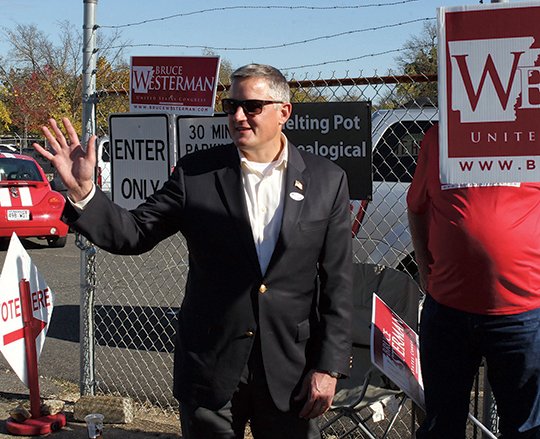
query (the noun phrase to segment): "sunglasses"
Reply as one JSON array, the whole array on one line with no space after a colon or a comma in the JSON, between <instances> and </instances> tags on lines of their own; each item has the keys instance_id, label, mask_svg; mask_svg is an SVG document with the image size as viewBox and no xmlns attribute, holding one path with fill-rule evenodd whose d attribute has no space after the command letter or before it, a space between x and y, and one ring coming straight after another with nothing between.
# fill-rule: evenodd
<instances>
[{"instance_id":1,"label":"sunglasses","mask_svg":"<svg viewBox=\"0 0 540 439\"><path fill-rule=\"evenodd\" d=\"M243 100L239 100L227 98L222 100L222 108L225 113L230 115L234 115L239 107L241 107L246 115L256 115L261 113L264 106L270 104L283 103L283 101L263 100L251 99Z\"/></svg>"}]
</instances>

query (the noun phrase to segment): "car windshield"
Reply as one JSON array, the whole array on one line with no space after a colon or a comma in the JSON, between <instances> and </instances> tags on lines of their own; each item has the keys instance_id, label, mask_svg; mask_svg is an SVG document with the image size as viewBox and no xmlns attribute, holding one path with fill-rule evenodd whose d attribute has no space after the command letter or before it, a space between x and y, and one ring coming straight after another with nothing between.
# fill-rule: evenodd
<instances>
[{"instance_id":1,"label":"car windshield","mask_svg":"<svg viewBox=\"0 0 540 439\"><path fill-rule=\"evenodd\" d=\"M7 180L32 181L42 182L43 179L35 163L31 161L13 158L0 158L0 180L4 181Z\"/></svg>"}]
</instances>

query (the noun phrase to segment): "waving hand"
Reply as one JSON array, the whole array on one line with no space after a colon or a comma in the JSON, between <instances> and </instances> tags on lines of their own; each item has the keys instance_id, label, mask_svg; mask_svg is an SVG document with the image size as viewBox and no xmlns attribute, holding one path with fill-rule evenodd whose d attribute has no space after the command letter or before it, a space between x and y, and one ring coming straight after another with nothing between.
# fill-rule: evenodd
<instances>
[{"instance_id":1,"label":"waving hand","mask_svg":"<svg viewBox=\"0 0 540 439\"><path fill-rule=\"evenodd\" d=\"M69 141L66 138L59 127L55 119L49 119L50 128L44 125L41 129L44 135L55 152L55 155L38 144L34 143L33 146L43 157L50 161L57 171L64 184L68 190L68 194L71 199L76 202L86 197L91 191L93 187L93 179L96 162L95 141L95 136L90 137L86 150L81 146L78 136L73 126L68 118L63 118L62 122L68 137Z\"/></svg>"}]
</instances>

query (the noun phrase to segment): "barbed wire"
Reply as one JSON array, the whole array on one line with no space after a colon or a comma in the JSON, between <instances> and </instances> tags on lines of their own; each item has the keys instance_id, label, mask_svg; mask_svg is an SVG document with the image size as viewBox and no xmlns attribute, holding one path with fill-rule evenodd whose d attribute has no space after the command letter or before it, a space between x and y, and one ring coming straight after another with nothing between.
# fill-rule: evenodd
<instances>
[{"instance_id":1,"label":"barbed wire","mask_svg":"<svg viewBox=\"0 0 540 439\"><path fill-rule=\"evenodd\" d=\"M83 24L83 48L90 47L90 41L97 36L97 28L94 26L89 34L88 39L84 40L85 29L86 30L85 26ZM83 57L82 68L82 72L86 72L89 68L92 61L92 57L88 57L88 60L86 64L84 64L84 55ZM95 48L93 53L92 56L96 56L96 54L99 49Z\"/></svg>"},{"instance_id":2,"label":"barbed wire","mask_svg":"<svg viewBox=\"0 0 540 439\"><path fill-rule=\"evenodd\" d=\"M396 5L410 3L420 1L418 0L398 0L393 2L383 3L375 3L362 5L328 6L323 6L319 7L300 5L296 6L284 5L266 6L244 5L213 8L206 9L184 13L180 13L167 16L119 25L102 25L98 27L104 28L115 29L141 25L159 21L165 21L173 18L184 17L212 12L221 12L229 10L248 9L266 9L305 10L332 10L355 9L374 7L394 6Z\"/></svg>"},{"instance_id":3,"label":"barbed wire","mask_svg":"<svg viewBox=\"0 0 540 439\"><path fill-rule=\"evenodd\" d=\"M403 47L398 49L393 49L385 51L368 54L350 58L337 60L327 61L319 63L308 64L299 66L287 67L280 67L279 70L283 71L313 67L321 66L331 64L353 61L370 57L385 55L387 54L400 52L405 50Z\"/></svg>"},{"instance_id":4,"label":"barbed wire","mask_svg":"<svg viewBox=\"0 0 540 439\"><path fill-rule=\"evenodd\" d=\"M127 44L120 46L112 46L109 48L124 48L147 47L175 48L196 49L205 49L215 51L244 51L263 50L290 47L291 46L305 44L320 40L336 38L342 36L397 27L403 26L409 24L425 21L430 21L435 20L435 18L429 17L425 17L408 21L362 29L358 29L320 36L308 39L285 43L262 46L248 47L221 47L202 45L170 44L157 44L151 43Z\"/></svg>"}]
</instances>

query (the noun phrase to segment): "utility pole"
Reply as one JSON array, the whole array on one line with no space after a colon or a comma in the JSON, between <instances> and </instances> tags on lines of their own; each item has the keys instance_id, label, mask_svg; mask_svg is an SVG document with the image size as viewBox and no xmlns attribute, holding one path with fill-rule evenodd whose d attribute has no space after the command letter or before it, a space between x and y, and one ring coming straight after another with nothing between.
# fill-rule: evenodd
<instances>
[{"instance_id":1,"label":"utility pole","mask_svg":"<svg viewBox=\"0 0 540 439\"><path fill-rule=\"evenodd\" d=\"M94 319L93 315L95 284L95 247L81 235L77 233L76 244L81 251L80 266L80 371L80 389L81 395L95 395L94 336ZM98 0L83 0L84 8L83 41L83 65L82 118L82 146L86 147L91 136L95 134L96 125L96 60L97 56L96 39L96 12Z\"/></svg>"},{"instance_id":2,"label":"utility pole","mask_svg":"<svg viewBox=\"0 0 540 439\"><path fill-rule=\"evenodd\" d=\"M82 72L83 78L82 111L82 137L83 145L86 145L89 137L95 133L96 68L97 49L96 46L96 11L98 0L83 0L84 6L83 45L83 68Z\"/></svg>"}]
</instances>

